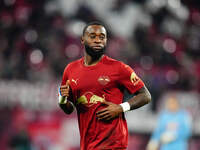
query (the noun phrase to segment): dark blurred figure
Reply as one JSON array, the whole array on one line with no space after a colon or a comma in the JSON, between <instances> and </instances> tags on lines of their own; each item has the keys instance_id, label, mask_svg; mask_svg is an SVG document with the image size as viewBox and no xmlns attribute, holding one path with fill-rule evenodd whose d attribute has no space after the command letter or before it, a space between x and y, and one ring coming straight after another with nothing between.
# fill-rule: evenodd
<instances>
[{"instance_id":1,"label":"dark blurred figure","mask_svg":"<svg viewBox=\"0 0 200 150\"><path fill-rule=\"evenodd\" d=\"M10 149L13 150L31 150L31 143L28 133L27 134L26 130L23 129L21 130L12 137L9 143Z\"/></svg>"}]
</instances>

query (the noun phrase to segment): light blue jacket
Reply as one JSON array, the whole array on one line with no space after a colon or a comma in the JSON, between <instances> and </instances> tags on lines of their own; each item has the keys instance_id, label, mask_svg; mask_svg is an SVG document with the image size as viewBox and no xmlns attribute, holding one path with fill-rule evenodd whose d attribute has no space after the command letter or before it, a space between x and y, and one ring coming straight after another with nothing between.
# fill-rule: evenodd
<instances>
[{"instance_id":1,"label":"light blue jacket","mask_svg":"<svg viewBox=\"0 0 200 150\"><path fill-rule=\"evenodd\" d=\"M187 150L188 148L188 140L191 134L191 119L189 114L185 111L181 111L183 110L177 112L171 113L173 112L164 111L160 116L158 120L158 125L152 135L151 139L160 143L160 150ZM163 144L160 139L163 134L164 133L168 133L174 136L175 139L169 143Z\"/></svg>"}]
</instances>

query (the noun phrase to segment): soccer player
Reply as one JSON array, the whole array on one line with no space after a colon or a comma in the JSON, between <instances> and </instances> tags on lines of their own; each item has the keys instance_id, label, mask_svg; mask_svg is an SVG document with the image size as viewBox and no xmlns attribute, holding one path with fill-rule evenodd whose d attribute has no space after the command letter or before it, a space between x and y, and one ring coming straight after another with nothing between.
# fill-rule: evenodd
<instances>
[{"instance_id":1,"label":"soccer player","mask_svg":"<svg viewBox=\"0 0 200 150\"><path fill-rule=\"evenodd\" d=\"M70 114L74 109L75 106L77 110L80 135L81 139L80 144L81 150L98 150L107 149L112 150L117 149L124 150L127 148L128 138L128 132L127 125L124 114L127 111L136 109L150 102L152 97L143 82L135 73L131 67L119 61L113 59L105 55L104 54L106 48L107 38L107 33L104 25L97 22L93 22L88 24L87 24L83 31L81 42L84 46L85 50L84 57L67 65L64 71L61 85L59 89L59 105L65 113ZM132 96L127 102L123 102L124 90L127 89Z\"/></svg>"},{"instance_id":2,"label":"soccer player","mask_svg":"<svg viewBox=\"0 0 200 150\"><path fill-rule=\"evenodd\" d=\"M169 97L166 102L165 110L163 110L158 119L157 127L155 129L151 137L146 150L188 150L188 142L190 138L192 130L192 126L191 117L189 113L181 107L178 100L174 97Z\"/></svg>"}]
</instances>

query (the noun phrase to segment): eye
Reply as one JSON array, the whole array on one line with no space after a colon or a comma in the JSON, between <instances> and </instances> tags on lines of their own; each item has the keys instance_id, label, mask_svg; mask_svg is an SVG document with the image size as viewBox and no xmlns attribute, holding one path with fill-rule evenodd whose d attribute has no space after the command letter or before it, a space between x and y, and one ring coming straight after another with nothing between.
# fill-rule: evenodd
<instances>
[{"instance_id":1,"label":"eye","mask_svg":"<svg viewBox=\"0 0 200 150\"><path fill-rule=\"evenodd\" d=\"M94 39L96 36L92 34L90 36L91 39Z\"/></svg>"},{"instance_id":2,"label":"eye","mask_svg":"<svg viewBox=\"0 0 200 150\"><path fill-rule=\"evenodd\" d=\"M104 35L100 35L100 39L102 40L106 37Z\"/></svg>"}]
</instances>

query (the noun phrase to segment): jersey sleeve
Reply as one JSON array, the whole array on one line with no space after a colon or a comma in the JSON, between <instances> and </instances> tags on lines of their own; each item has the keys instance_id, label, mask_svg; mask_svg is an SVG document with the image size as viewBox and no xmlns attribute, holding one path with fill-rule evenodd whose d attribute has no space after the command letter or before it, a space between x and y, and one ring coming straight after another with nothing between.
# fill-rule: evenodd
<instances>
[{"instance_id":1,"label":"jersey sleeve","mask_svg":"<svg viewBox=\"0 0 200 150\"><path fill-rule=\"evenodd\" d=\"M139 78L131 67L123 63L120 64L119 75L119 83L122 85L132 94L134 93L144 86L144 85L143 81Z\"/></svg>"},{"instance_id":2,"label":"jersey sleeve","mask_svg":"<svg viewBox=\"0 0 200 150\"><path fill-rule=\"evenodd\" d=\"M64 70L62 78L62 81L60 86L65 85L69 77L68 76L69 69L69 65L67 65ZM71 88L70 89L69 93L70 91L70 93L68 98L66 98L72 102L73 102L73 96ZM61 95L60 90L59 88L59 97Z\"/></svg>"},{"instance_id":3,"label":"jersey sleeve","mask_svg":"<svg viewBox=\"0 0 200 150\"><path fill-rule=\"evenodd\" d=\"M61 85L65 85L68 79L68 70L69 66L66 66L63 73Z\"/></svg>"}]
</instances>

